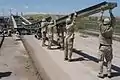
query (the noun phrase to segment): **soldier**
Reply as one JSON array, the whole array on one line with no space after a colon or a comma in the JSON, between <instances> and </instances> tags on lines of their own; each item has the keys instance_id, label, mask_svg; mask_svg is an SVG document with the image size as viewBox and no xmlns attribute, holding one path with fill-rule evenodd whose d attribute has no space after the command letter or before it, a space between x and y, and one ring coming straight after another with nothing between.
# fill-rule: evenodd
<instances>
[{"instance_id":1,"label":"soldier","mask_svg":"<svg viewBox=\"0 0 120 80\"><path fill-rule=\"evenodd\" d=\"M15 33L16 37L17 37L21 36L20 35L18 31L16 31L16 35Z\"/></svg>"},{"instance_id":2,"label":"soldier","mask_svg":"<svg viewBox=\"0 0 120 80\"><path fill-rule=\"evenodd\" d=\"M7 31L5 30L3 30L3 35L6 36L7 36Z\"/></svg>"},{"instance_id":3,"label":"soldier","mask_svg":"<svg viewBox=\"0 0 120 80\"><path fill-rule=\"evenodd\" d=\"M42 46L45 46L45 43L47 39L46 35L47 31L48 21L47 23L45 19L42 19L41 25L42 33Z\"/></svg>"},{"instance_id":4,"label":"soldier","mask_svg":"<svg viewBox=\"0 0 120 80\"><path fill-rule=\"evenodd\" d=\"M35 27L39 28L36 30L35 37L36 38L39 40L41 38L42 38L41 28L40 24L35 24Z\"/></svg>"},{"instance_id":5,"label":"soldier","mask_svg":"<svg viewBox=\"0 0 120 80\"><path fill-rule=\"evenodd\" d=\"M70 15L66 20L66 30L65 43L65 56L64 60L68 60L71 61L72 53L73 48L74 36L74 28L76 15L75 13L73 17Z\"/></svg>"},{"instance_id":6,"label":"soldier","mask_svg":"<svg viewBox=\"0 0 120 80\"><path fill-rule=\"evenodd\" d=\"M113 30L115 23L115 18L112 13L112 9L109 10L110 18L107 18L103 19L103 15L104 11L102 11L102 14L99 20L100 22L100 26L99 24L100 29L99 40L100 45L99 48L99 60L100 70L98 76L98 77L103 78L104 78L103 69L104 57L106 59L107 67L107 76L110 77L111 77L111 63L113 58L112 47L112 40Z\"/></svg>"},{"instance_id":7,"label":"soldier","mask_svg":"<svg viewBox=\"0 0 120 80\"><path fill-rule=\"evenodd\" d=\"M4 30L3 29L2 34L5 38L5 35L6 31Z\"/></svg>"},{"instance_id":8,"label":"soldier","mask_svg":"<svg viewBox=\"0 0 120 80\"><path fill-rule=\"evenodd\" d=\"M53 40L53 28L55 25L55 21L51 20L51 21L48 27L48 49L51 49L52 44Z\"/></svg>"},{"instance_id":9,"label":"soldier","mask_svg":"<svg viewBox=\"0 0 120 80\"><path fill-rule=\"evenodd\" d=\"M56 26L57 34L57 41L60 48L61 48L60 41L60 29L59 25Z\"/></svg>"},{"instance_id":10,"label":"soldier","mask_svg":"<svg viewBox=\"0 0 120 80\"><path fill-rule=\"evenodd\" d=\"M65 29L64 31L65 26L64 28L65 25L63 24L61 24L57 26L57 38L58 36L57 40L59 47L57 48L61 48L59 49L64 50L64 35Z\"/></svg>"},{"instance_id":11,"label":"soldier","mask_svg":"<svg viewBox=\"0 0 120 80\"><path fill-rule=\"evenodd\" d=\"M8 36L12 36L12 33L10 28L8 31Z\"/></svg>"},{"instance_id":12,"label":"soldier","mask_svg":"<svg viewBox=\"0 0 120 80\"><path fill-rule=\"evenodd\" d=\"M38 29L36 34L37 38L37 39L41 39L42 38L41 27L38 28L40 29Z\"/></svg>"}]
</instances>

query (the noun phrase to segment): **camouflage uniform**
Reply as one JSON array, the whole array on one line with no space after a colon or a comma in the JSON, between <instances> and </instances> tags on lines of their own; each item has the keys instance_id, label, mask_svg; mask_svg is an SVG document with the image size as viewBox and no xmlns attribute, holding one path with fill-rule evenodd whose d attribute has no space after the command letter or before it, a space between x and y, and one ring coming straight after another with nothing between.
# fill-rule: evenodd
<instances>
[{"instance_id":1,"label":"camouflage uniform","mask_svg":"<svg viewBox=\"0 0 120 80\"><path fill-rule=\"evenodd\" d=\"M46 32L47 34L47 28L48 22L47 22L44 20L43 19L41 23L42 35L42 46L45 46L45 43L47 39Z\"/></svg>"},{"instance_id":2,"label":"camouflage uniform","mask_svg":"<svg viewBox=\"0 0 120 80\"><path fill-rule=\"evenodd\" d=\"M71 60L73 47L74 37L74 19L73 22L71 18L67 18L69 19L66 19L66 30L65 43L65 60L69 60L67 59Z\"/></svg>"},{"instance_id":3,"label":"camouflage uniform","mask_svg":"<svg viewBox=\"0 0 120 80\"><path fill-rule=\"evenodd\" d=\"M100 43L99 50L99 62L100 68L99 75L97 76L101 77L105 76L103 74L103 69L104 57L106 59L107 67L107 71L108 77L111 76L111 63L113 58L112 49L112 41L113 29L114 25L113 24L115 23L115 19L112 13L110 12L111 19L109 24L104 24L101 20L100 27L99 42ZM102 16L101 19L102 21Z\"/></svg>"},{"instance_id":4,"label":"camouflage uniform","mask_svg":"<svg viewBox=\"0 0 120 80\"><path fill-rule=\"evenodd\" d=\"M60 41L60 26L57 25L56 27L57 33L57 41L60 48L61 48Z\"/></svg>"},{"instance_id":5,"label":"camouflage uniform","mask_svg":"<svg viewBox=\"0 0 120 80\"><path fill-rule=\"evenodd\" d=\"M55 22L51 21L48 27L48 49L51 49L52 44L53 40L53 31L54 23Z\"/></svg>"},{"instance_id":6,"label":"camouflage uniform","mask_svg":"<svg viewBox=\"0 0 120 80\"><path fill-rule=\"evenodd\" d=\"M17 36L15 37L20 37L20 34L17 30L15 35Z\"/></svg>"},{"instance_id":7,"label":"camouflage uniform","mask_svg":"<svg viewBox=\"0 0 120 80\"><path fill-rule=\"evenodd\" d=\"M8 36L12 36L12 32L10 28L8 31Z\"/></svg>"},{"instance_id":8,"label":"camouflage uniform","mask_svg":"<svg viewBox=\"0 0 120 80\"><path fill-rule=\"evenodd\" d=\"M63 50L64 50L64 33L65 29L64 31L64 25L59 25L57 30L58 30L57 34L58 33L57 37L58 35L58 40L57 41L60 49Z\"/></svg>"},{"instance_id":9,"label":"camouflage uniform","mask_svg":"<svg viewBox=\"0 0 120 80\"><path fill-rule=\"evenodd\" d=\"M42 37L41 28L39 28L37 32L38 39L40 39Z\"/></svg>"},{"instance_id":10,"label":"camouflage uniform","mask_svg":"<svg viewBox=\"0 0 120 80\"><path fill-rule=\"evenodd\" d=\"M35 34L35 36L37 39L41 39L42 38L41 25L40 24L36 24L36 26L34 27L38 28Z\"/></svg>"}]
</instances>

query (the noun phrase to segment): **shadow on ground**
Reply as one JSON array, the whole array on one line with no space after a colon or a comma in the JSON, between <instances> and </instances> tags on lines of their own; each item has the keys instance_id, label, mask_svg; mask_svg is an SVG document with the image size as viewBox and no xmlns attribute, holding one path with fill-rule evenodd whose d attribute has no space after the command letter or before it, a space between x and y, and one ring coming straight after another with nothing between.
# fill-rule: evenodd
<instances>
[{"instance_id":1,"label":"shadow on ground","mask_svg":"<svg viewBox=\"0 0 120 80\"><path fill-rule=\"evenodd\" d=\"M1 41L0 44L0 49L2 47L5 37L3 36Z\"/></svg>"},{"instance_id":2,"label":"shadow on ground","mask_svg":"<svg viewBox=\"0 0 120 80\"><path fill-rule=\"evenodd\" d=\"M80 58L75 58L70 60L70 62L82 61L83 61L87 60L83 58L85 57L78 57Z\"/></svg>"},{"instance_id":3,"label":"shadow on ground","mask_svg":"<svg viewBox=\"0 0 120 80\"><path fill-rule=\"evenodd\" d=\"M4 77L9 77L10 76L12 72L0 72L0 79Z\"/></svg>"},{"instance_id":4,"label":"shadow on ground","mask_svg":"<svg viewBox=\"0 0 120 80\"><path fill-rule=\"evenodd\" d=\"M99 60L95 57L89 55L89 53L84 53L80 50L73 49L73 52L83 57L85 57L82 59L84 60L84 58L87 58L87 59L95 62L98 63ZM115 71L117 71L112 73L112 77L115 77L120 76L120 67L116 66L117 65L112 65L112 69ZM80 61L79 59L78 61ZM106 65L105 64L105 66L106 66Z\"/></svg>"}]
</instances>

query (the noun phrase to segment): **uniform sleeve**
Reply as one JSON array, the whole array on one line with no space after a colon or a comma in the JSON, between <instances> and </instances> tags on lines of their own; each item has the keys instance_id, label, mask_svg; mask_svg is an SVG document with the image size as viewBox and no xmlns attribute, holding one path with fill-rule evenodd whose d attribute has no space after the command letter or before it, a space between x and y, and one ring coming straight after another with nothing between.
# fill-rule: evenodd
<instances>
[{"instance_id":1,"label":"uniform sleeve","mask_svg":"<svg viewBox=\"0 0 120 80\"><path fill-rule=\"evenodd\" d=\"M102 35L107 38L112 38L113 31L113 27L109 26L111 27L105 27L102 31Z\"/></svg>"},{"instance_id":2,"label":"uniform sleeve","mask_svg":"<svg viewBox=\"0 0 120 80\"><path fill-rule=\"evenodd\" d=\"M48 23L46 22L42 22L41 25L42 28L45 28L46 27Z\"/></svg>"},{"instance_id":3,"label":"uniform sleeve","mask_svg":"<svg viewBox=\"0 0 120 80\"><path fill-rule=\"evenodd\" d=\"M75 25L72 23L68 25L67 24L66 28L69 29L73 26Z\"/></svg>"}]
</instances>

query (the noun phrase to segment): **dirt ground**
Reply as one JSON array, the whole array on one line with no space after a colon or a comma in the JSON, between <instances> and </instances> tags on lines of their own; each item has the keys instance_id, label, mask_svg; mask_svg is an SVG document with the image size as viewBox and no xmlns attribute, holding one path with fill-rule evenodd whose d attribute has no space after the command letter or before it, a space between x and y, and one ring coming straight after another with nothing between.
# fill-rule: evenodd
<instances>
[{"instance_id":1,"label":"dirt ground","mask_svg":"<svg viewBox=\"0 0 120 80\"><path fill-rule=\"evenodd\" d=\"M27 53L21 41L16 41L12 38L10 37L9 37L5 38L5 39L2 46L0 50L0 79L3 80L40 80L39 76L36 74L38 74L36 69L33 64L31 59ZM0 39L1 41L1 37Z\"/></svg>"}]
</instances>

